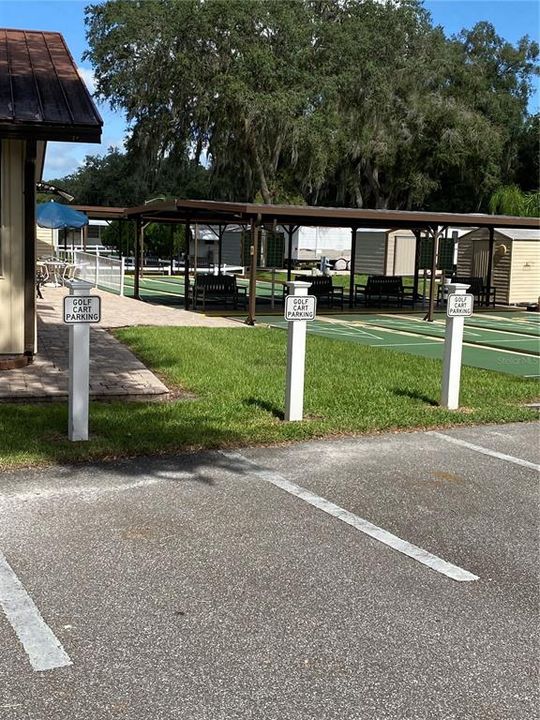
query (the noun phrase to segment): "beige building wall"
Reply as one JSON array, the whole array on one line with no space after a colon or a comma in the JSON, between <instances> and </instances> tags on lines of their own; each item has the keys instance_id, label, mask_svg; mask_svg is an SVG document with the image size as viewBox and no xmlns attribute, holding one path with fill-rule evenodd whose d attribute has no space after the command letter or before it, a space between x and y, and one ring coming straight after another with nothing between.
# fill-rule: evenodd
<instances>
[{"instance_id":1,"label":"beige building wall","mask_svg":"<svg viewBox=\"0 0 540 720\"><path fill-rule=\"evenodd\" d=\"M392 231L388 233L387 242L385 274L391 276L413 276L415 268L416 239L414 235L411 231L403 230L398 231Z\"/></svg>"},{"instance_id":2,"label":"beige building wall","mask_svg":"<svg viewBox=\"0 0 540 720\"><path fill-rule=\"evenodd\" d=\"M534 241L514 240L512 244L511 267L511 280L509 294L509 303L530 303L537 302L540 295L540 241Z\"/></svg>"},{"instance_id":3,"label":"beige building wall","mask_svg":"<svg viewBox=\"0 0 540 720\"><path fill-rule=\"evenodd\" d=\"M57 239L58 231L52 229L36 226L36 258L45 257L50 257L55 255L55 246L57 243Z\"/></svg>"},{"instance_id":4,"label":"beige building wall","mask_svg":"<svg viewBox=\"0 0 540 720\"><path fill-rule=\"evenodd\" d=\"M23 189L25 150L25 141L3 139L1 143L0 154L0 215L1 219L0 236L0 354L22 354L24 350L24 194Z\"/></svg>"}]
</instances>

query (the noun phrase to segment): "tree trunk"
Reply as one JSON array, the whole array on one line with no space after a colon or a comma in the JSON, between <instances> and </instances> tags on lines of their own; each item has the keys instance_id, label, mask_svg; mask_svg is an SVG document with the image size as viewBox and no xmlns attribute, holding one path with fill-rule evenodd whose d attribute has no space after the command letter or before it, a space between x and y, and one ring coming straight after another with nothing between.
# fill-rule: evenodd
<instances>
[{"instance_id":1,"label":"tree trunk","mask_svg":"<svg viewBox=\"0 0 540 720\"><path fill-rule=\"evenodd\" d=\"M255 167L259 180L261 193L265 204L272 204L272 199L266 178L266 175L264 169L258 150L255 140L251 136L250 141L250 145Z\"/></svg>"}]
</instances>

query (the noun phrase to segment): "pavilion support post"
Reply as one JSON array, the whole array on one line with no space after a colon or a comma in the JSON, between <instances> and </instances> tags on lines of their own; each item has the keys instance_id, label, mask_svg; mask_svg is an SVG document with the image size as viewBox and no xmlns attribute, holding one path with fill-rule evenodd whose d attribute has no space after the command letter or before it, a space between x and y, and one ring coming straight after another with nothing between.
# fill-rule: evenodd
<instances>
[{"instance_id":1,"label":"pavilion support post","mask_svg":"<svg viewBox=\"0 0 540 720\"><path fill-rule=\"evenodd\" d=\"M248 315L247 324L251 325L255 325L256 313L256 275L258 248L258 228L254 219L252 218L250 228L250 253L251 263L250 267L249 290Z\"/></svg>"},{"instance_id":2,"label":"pavilion support post","mask_svg":"<svg viewBox=\"0 0 540 720\"><path fill-rule=\"evenodd\" d=\"M354 304L355 294L355 263L356 255L357 233L357 229L355 225L351 229L351 250L350 271L349 294L349 308L353 308Z\"/></svg>"},{"instance_id":3,"label":"pavilion support post","mask_svg":"<svg viewBox=\"0 0 540 720\"><path fill-rule=\"evenodd\" d=\"M429 305L428 312L423 319L433 323L434 317L435 293L436 283L437 261L439 240L442 230L439 230L438 226L435 226L435 228L431 230L433 239L431 274L430 282Z\"/></svg>"},{"instance_id":4,"label":"pavilion support post","mask_svg":"<svg viewBox=\"0 0 540 720\"><path fill-rule=\"evenodd\" d=\"M83 250L85 253L87 249L88 231L88 225L86 225L82 227L82 242Z\"/></svg>"},{"instance_id":5,"label":"pavilion support post","mask_svg":"<svg viewBox=\"0 0 540 720\"><path fill-rule=\"evenodd\" d=\"M489 306L490 298L490 289L492 284L493 274L494 250L494 228L492 225L489 229L489 241L488 262L488 266L486 283L487 287L486 300L486 306Z\"/></svg>"},{"instance_id":6,"label":"pavilion support post","mask_svg":"<svg viewBox=\"0 0 540 720\"><path fill-rule=\"evenodd\" d=\"M126 246L126 252L124 256L124 238L126 234L124 230L127 221L121 220L118 223L118 238L119 254L120 258L125 257L129 255L128 249Z\"/></svg>"},{"instance_id":7,"label":"pavilion support post","mask_svg":"<svg viewBox=\"0 0 540 720\"><path fill-rule=\"evenodd\" d=\"M146 227L148 223L141 223L140 230L137 241L139 245L140 268L139 269L140 277L142 280L144 273L144 232Z\"/></svg>"},{"instance_id":8,"label":"pavilion support post","mask_svg":"<svg viewBox=\"0 0 540 720\"><path fill-rule=\"evenodd\" d=\"M292 278L292 268L293 266L292 251L293 235L296 228L291 225L285 228L287 232L288 238L288 247L287 254L288 252L287 265L287 282L290 282Z\"/></svg>"},{"instance_id":9,"label":"pavilion support post","mask_svg":"<svg viewBox=\"0 0 540 720\"><path fill-rule=\"evenodd\" d=\"M222 273L222 262L223 242L223 238L227 225L222 226L221 223L218 227L218 274L221 275Z\"/></svg>"},{"instance_id":10,"label":"pavilion support post","mask_svg":"<svg viewBox=\"0 0 540 720\"><path fill-rule=\"evenodd\" d=\"M190 303L190 299L189 295L190 291L189 268L190 256L190 234L191 232L189 219L185 225L185 244L184 267L184 308L189 311Z\"/></svg>"},{"instance_id":11,"label":"pavilion support post","mask_svg":"<svg viewBox=\"0 0 540 720\"><path fill-rule=\"evenodd\" d=\"M140 277L141 255L141 250L142 242L141 238L143 231L143 226L142 221L139 217L136 221L135 253L135 261L134 284L134 298L140 301Z\"/></svg>"},{"instance_id":12,"label":"pavilion support post","mask_svg":"<svg viewBox=\"0 0 540 720\"><path fill-rule=\"evenodd\" d=\"M197 275L198 263L198 250L199 230L199 226L197 222L195 223L194 238L194 274Z\"/></svg>"},{"instance_id":13,"label":"pavilion support post","mask_svg":"<svg viewBox=\"0 0 540 720\"><path fill-rule=\"evenodd\" d=\"M420 252L421 242L421 232L418 230L414 230L413 232L415 236L415 259L414 272L413 289L413 293L412 306L414 311L418 297L419 275Z\"/></svg>"},{"instance_id":14,"label":"pavilion support post","mask_svg":"<svg viewBox=\"0 0 540 720\"><path fill-rule=\"evenodd\" d=\"M176 226L171 224L169 227L171 235L170 238L170 272L171 278L174 274L174 232Z\"/></svg>"}]
</instances>

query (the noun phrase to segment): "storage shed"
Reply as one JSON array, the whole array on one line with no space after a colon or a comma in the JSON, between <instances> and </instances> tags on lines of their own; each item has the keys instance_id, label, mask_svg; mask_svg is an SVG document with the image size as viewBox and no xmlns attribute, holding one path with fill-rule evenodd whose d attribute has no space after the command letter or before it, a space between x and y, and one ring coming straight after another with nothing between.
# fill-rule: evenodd
<instances>
[{"instance_id":1,"label":"storage shed","mask_svg":"<svg viewBox=\"0 0 540 720\"><path fill-rule=\"evenodd\" d=\"M536 229L494 228L493 269L490 284L496 288L496 303L511 305L515 304L536 303L540 295L540 226ZM489 228L479 228L465 234L459 240L458 251L457 276L482 277L488 285L489 261Z\"/></svg>"}]
</instances>

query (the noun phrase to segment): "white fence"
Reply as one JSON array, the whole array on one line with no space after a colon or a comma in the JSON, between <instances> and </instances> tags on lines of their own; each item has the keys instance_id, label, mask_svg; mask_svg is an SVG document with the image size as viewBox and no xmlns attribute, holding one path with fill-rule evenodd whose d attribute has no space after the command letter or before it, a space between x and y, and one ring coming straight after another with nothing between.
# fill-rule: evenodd
<instances>
[{"instance_id":1,"label":"white fence","mask_svg":"<svg viewBox=\"0 0 540 720\"><path fill-rule=\"evenodd\" d=\"M65 254L68 261L74 264L76 268L75 273L77 277L92 283L95 287L99 287L113 292L122 296L124 295L125 264L123 258L119 259L102 255L98 252L94 253L86 252L75 250L72 252L68 250Z\"/></svg>"}]
</instances>

